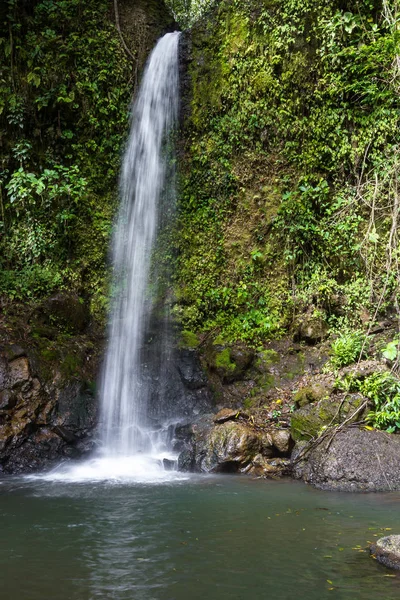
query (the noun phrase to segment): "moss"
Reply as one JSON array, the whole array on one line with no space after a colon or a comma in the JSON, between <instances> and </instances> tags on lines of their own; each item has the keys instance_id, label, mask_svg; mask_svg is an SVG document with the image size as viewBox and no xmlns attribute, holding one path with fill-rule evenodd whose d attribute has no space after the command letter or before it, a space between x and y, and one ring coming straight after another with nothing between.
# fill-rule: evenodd
<instances>
[{"instance_id":1,"label":"moss","mask_svg":"<svg viewBox=\"0 0 400 600\"><path fill-rule=\"evenodd\" d=\"M184 327L194 331L218 330L224 343L242 340L258 348L265 340L275 338L292 329L300 314L299 338L313 344L325 336L327 326L347 320L354 326L372 297L367 295L368 279L359 251L361 235L365 228L365 204L353 183L366 172L360 157L366 156L371 174L376 167L379 181L387 152L392 165L398 127L397 94L389 79L379 78L379 72L389 73L394 56L395 39L369 4L357 3L361 27L331 42L338 17L336 2L233 2L223 0L192 30L193 52L189 58L192 87L186 99L190 105L185 124L185 149L181 156L181 195L176 284ZM323 314L323 327L314 321L306 327L304 314ZM286 371L289 379L302 372L302 366ZM388 189L379 196L383 208ZM340 89L340 94L332 95L332 89ZM386 264L382 253L380 266ZM381 269L379 281L386 275ZM373 185L367 194L373 196ZM376 256L374 247L369 254Z\"/></svg>"},{"instance_id":2,"label":"moss","mask_svg":"<svg viewBox=\"0 0 400 600\"><path fill-rule=\"evenodd\" d=\"M260 352L256 361L256 368L263 369L272 365L276 364L280 362L280 356L274 349L268 349Z\"/></svg>"},{"instance_id":3,"label":"moss","mask_svg":"<svg viewBox=\"0 0 400 600\"><path fill-rule=\"evenodd\" d=\"M315 385L305 386L299 389L294 395L294 400L299 407L302 407L306 405L311 403L316 402L322 399L327 395L328 391L322 385L316 384Z\"/></svg>"},{"instance_id":4,"label":"moss","mask_svg":"<svg viewBox=\"0 0 400 600\"><path fill-rule=\"evenodd\" d=\"M198 347L199 345L199 339L197 335L193 332L188 330L183 330L181 333L180 341L179 346L182 348L194 349Z\"/></svg>"},{"instance_id":5,"label":"moss","mask_svg":"<svg viewBox=\"0 0 400 600\"><path fill-rule=\"evenodd\" d=\"M231 351L229 348L225 348L225 349L217 353L215 357L215 367L223 372L228 375L233 373L235 371L236 365L231 359Z\"/></svg>"},{"instance_id":6,"label":"moss","mask_svg":"<svg viewBox=\"0 0 400 600\"><path fill-rule=\"evenodd\" d=\"M59 359L59 352L55 349L51 348L41 349L41 357L47 361L54 361L58 359Z\"/></svg>"},{"instance_id":7,"label":"moss","mask_svg":"<svg viewBox=\"0 0 400 600\"><path fill-rule=\"evenodd\" d=\"M324 398L316 404L310 404L294 412L291 418L291 435L295 441L308 440L318 437L326 427L336 425L340 423L350 416L355 410L361 406L363 399L360 395L355 394L345 398L341 397L333 398ZM362 419L362 415L357 414L355 418L357 420Z\"/></svg>"},{"instance_id":8,"label":"moss","mask_svg":"<svg viewBox=\"0 0 400 600\"><path fill-rule=\"evenodd\" d=\"M77 355L71 353L66 355L60 365L60 371L63 376L68 379L78 374L81 365L81 361Z\"/></svg>"}]
</instances>

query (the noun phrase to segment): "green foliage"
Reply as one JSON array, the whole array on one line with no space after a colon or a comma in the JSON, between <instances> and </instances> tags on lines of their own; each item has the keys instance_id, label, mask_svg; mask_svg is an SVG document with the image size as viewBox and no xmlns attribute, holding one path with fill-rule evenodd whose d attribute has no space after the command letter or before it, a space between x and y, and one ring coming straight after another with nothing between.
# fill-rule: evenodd
<instances>
[{"instance_id":1,"label":"green foliage","mask_svg":"<svg viewBox=\"0 0 400 600\"><path fill-rule=\"evenodd\" d=\"M166 4L172 11L177 21L181 26L186 27L191 25L213 4L214 0L166 0Z\"/></svg>"},{"instance_id":2,"label":"green foliage","mask_svg":"<svg viewBox=\"0 0 400 600\"><path fill-rule=\"evenodd\" d=\"M183 348L188 348L193 349L198 347L199 345L199 340L196 334L190 331L184 330L181 333L181 341L180 346Z\"/></svg>"},{"instance_id":3,"label":"green foliage","mask_svg":"<svg viewBox=\"0 0 400 600\"><path fill-rule=\"evenodd\" d=\"M225 349L216 354L215 361L215 366L220 369L223 369L225 372L230 373L234 371L236 366L234 362L231 361L231 353L229 348L225 348Z\"/></svg>"},{"instance_id":4,"label":"green foliage","mask_svg":"<svg viewBox=\"0 0 400 600\"><path fill-rule=\"evenodd\" d=\"M399 341L400 340L396 339L388 343L384 349L382 351L382 356L388 360L393 361L397 358L398 354L399 346Z\"/></svg>"},{"instance_id":5,"label":"green foliage","mask_svg":"<svg viewBox=\"0 0 400 600\"><path fill-rule=\"evenodd\" d=\"M368 415L368 420L376 429L383 429L391 433L400 430L400 380L392 374L387 372L376 373L364 379L363 381L359 381L357 387L360 392L374 403L374 408Z\"/></svg>"},{"instance_id":6,"label":"green foliage","mask_svg":"<svg viewBox=\"0 0 400 600\"><path fill-rule=\"evenodd\" d=\"M63 286L75 290L81 295L93 298L93 310L101 313L105 304L106 276L106 256L113 210L122 139L127 127L127 109L131 96L132 67L121 47L119 36L109 17L109 2L105 0L82 2L78 0L37 0L30 5L10 0L0 12L0 52L4 52L0 85L0 134L3 139L0 172L0 293L23 300L47 294Z\"/></svg>"},{"instance_id":7,"label":"green foliage","mask_svg":"<svg viewBox=\"0 0 400 600\"><path fill-rule=\"evenodd\" d=\"M330 362L334 368L340 368L352 364L365 355L366 347L366 342L365 337L361 331L348 331L342 333L338 338L333 341L331 348L332 356Z\"/></svg>"},{"instance_id":8,"label":"green foliage","mask_svg":"<svg viewBox=\"0 0 400 600\"><path fill-rule=\"evenodd\" d=\"M356 330L392 305L399 284L396 267L398 252L396 231L399 160L399 107L397 62L399 35L397 24L375 1L343 3L315 0L238 0L218 2L206 23L199 22L193 26L193 59L190 72L193 89L190 116L184 133L188 141L181 171L181 199L177 243L178 249L176 286L178 303L174 311L190 330L216 330L226 340L240 339L255 345L288 329L297 315L312 306L325 316L331 328ZM353 340L342 352L344 361L351 359L358 346Z\"/></svg>"}]
</instances>

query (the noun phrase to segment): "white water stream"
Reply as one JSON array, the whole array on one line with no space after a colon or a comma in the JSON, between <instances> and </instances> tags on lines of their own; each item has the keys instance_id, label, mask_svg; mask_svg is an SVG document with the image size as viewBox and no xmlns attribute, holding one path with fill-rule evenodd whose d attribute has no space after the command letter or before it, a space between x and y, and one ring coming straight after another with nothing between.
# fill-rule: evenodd
<instances>
[{"instance_id":1,"label":"white water stream","mask_svg":"<svg viewBox=\"0 0 400 600\"><path fill-rule=\"evenodd\" d=\"M113 283L114 295L109 331L109 341L102 376L100 399L101 403L100 450L94 458L78 465L62 465L47 475L49 479L76 481L111 479L132 479L160 481L181 476L164 470L163 459L172 457L160 431L153 431L148 422L147 413L150 389L142 373L142 351L146 326L149 320L151 305L148 290L150 263L159 224L161 199L166 181L168 136L173 130L178 115L179 89L178 54L179 32L174 32L161 38L150 56L133 110L131 129L123 161L120 182L120 208L113 240Z\"/></svg>"},{"instance_id":2,"label":"white water stream","mask_svg":"<svg viewBox=\"0 0 400 600\"><path fill-rule=\"evenodd\" d=\"M120 187L121 191L121 205L113 245L113 260L115 297L110 326L109 340L101 386L101 445L105 456L129 456L157 451L153 446L153 437L146 424L148 395L149 391L143 381L141 370L141 350L151 302L147 296L151 255L155 240L159 216L160 199L165 181L166 167L165 143L177 117L179 96L178 55L179 33L170 33L161 38L150 56L138 97L134 107L132 126L123 162Z\"/></svg>"}]
</instances>

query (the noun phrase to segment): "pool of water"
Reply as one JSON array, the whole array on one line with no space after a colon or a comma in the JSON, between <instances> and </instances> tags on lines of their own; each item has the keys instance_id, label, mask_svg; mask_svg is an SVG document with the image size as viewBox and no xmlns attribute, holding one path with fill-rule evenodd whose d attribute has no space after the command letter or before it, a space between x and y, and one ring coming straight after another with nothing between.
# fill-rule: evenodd
<instances>
[{"instance_id":1,"label":"pool of water","mask_svg":"<svg viewBox=\"0 0 400 600\"><path fill-rule=\"evenodd\" d=\"M322 492L292 481L276 482L229 476L193 477L184 479L146 483L72 483L14 478L0 481L0 551L1 597L7 600L201 600L316 599L398 599L400 595L400 574L390 572L373 560L365 550L370 541L389 533L400 533L399 511L400 493L359 495Z\"/></svg>"}]
</instances>

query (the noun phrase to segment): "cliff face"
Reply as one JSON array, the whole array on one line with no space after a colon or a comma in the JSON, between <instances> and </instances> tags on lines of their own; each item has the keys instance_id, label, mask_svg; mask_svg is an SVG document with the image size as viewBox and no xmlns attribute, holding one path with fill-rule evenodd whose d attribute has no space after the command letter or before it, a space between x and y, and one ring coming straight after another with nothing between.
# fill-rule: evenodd
<instances>
[{"instance_id":1,"label":"cliff face","mask_svg":"<svg viewBox=\"0 0 400 600\"><path fill-rule=\"evenodd\" d=\"M310 339L321 337L328 328L361 327L391 308L398 284L393 257L398 245L391 234L397 229L396 192L398 153L398 34L386 2L298 1L221 1L186 37L184 54L189 76L184 87L184 129L181 165L181 206L177 266L177 314L187 329L194 331L211 331L223 341L243 340L254 345L288 332L304 339L310 326Z\"/></svg>"}]
</instances>

